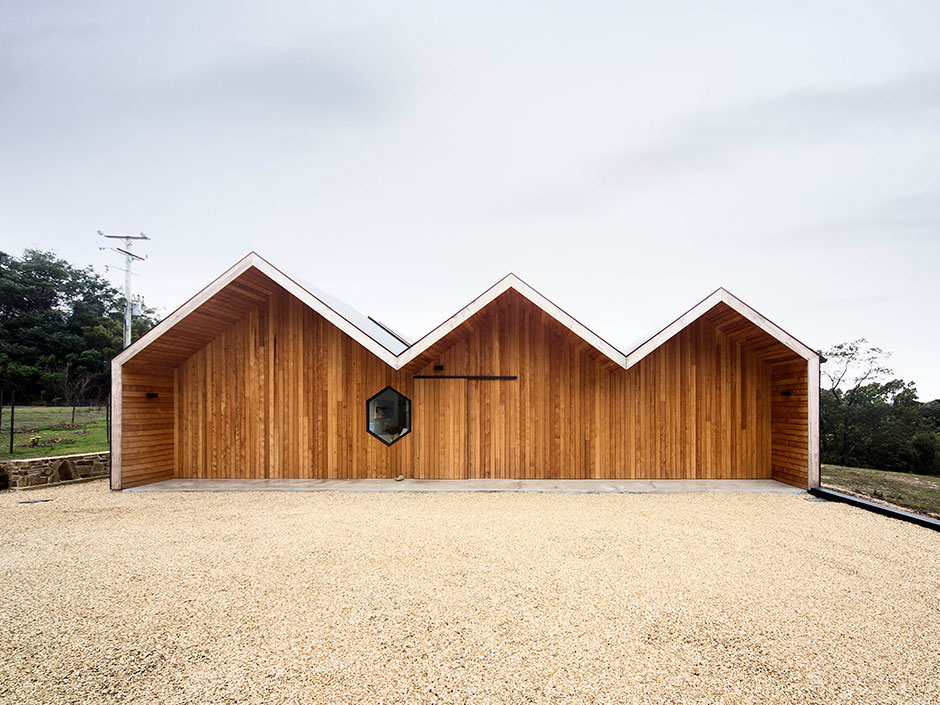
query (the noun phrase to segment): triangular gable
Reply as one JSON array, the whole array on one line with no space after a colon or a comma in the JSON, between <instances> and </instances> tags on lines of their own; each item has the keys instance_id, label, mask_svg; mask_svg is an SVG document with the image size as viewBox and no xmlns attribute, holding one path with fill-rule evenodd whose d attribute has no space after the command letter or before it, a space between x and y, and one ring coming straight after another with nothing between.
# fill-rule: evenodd
<instances>
[{"instance_id":1,"label":"triangular gable","mask_svg":"<svg viewBox=\"0 0 940 705\"><path fill-rule=\"evenodd\" d=\"M651 353L680 331L688 326L720 303L724 303L759 328L801 357L808 360L819 354L789 334L725 289L719 288L661 330L638 343L626 354L624 366L627 370Z\"/></svg>"},{"instance_id":2,"label":"triangular gable","mask_svg":"<svg viewBox=\"0 0 940 705\"><path fill-rule=\"evenodd\" d=\"M114 364L121 366L142 351L216 294L221 291L243 273L253 268L262 273L392 367L396 367L397 354L400 350L392 351L371 336L352 321L348 312L334 308L290 277L252 251L237 263L114 358Z\"/></svg>"},{"instance_id":3,"label":"triangular gable","mask_svg":"<svg viewBox=\"0 0 940 705\"><path fill-rule=\"evenodd\" d=\"M455 314L412 344L386 326L360 313L346 304L312 287L306 286L274 266L253 251L242 259L113 359L116 366L121 366L146 348L248 270L255 269L312 309L394 369L401 369L410 364L506 291L512 289L621 368L629 369L683 329L720 303L724 303L804 359L816 357L817 353L770 321L723 288L718 289L661 330L638 343L628 353L624 353L593 332L515 275L508 274Z\"/></svg>"},{"instance_id":4,"label":"triangular gable","mask_svg":"<svg viewBox=\"0 0 940 705\"><path fill-rule=\"evenodd\" d=\"M400 355L396 367L400 369L411 363L448 334L460 326L491 303L502 294L511 289L521 295L562 325L619 366L625 367L625 355L575 319L515 275L510 273L444 322L418 340Z\"/></svg>"}]
</instances>

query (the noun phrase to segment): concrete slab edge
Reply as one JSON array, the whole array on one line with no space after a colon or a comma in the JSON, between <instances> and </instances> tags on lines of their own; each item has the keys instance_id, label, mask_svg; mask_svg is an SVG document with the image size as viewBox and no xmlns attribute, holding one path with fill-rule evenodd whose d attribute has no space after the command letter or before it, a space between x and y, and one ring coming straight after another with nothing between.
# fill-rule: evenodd
<instances>
[{"instance_id":1,"label":"concrete slab edge","mask_svg":"<svg viewBox=\"0 0 940 705\"><path fill-rule=\"evenodd\" d=\"M211 493L268 492L404 493L417 494L452 493L488 493L493 494L508 493L563 494L688 494L703 493L742 494L800 494L806 492L798 488L685 488L664 488L642 489L618 488L589 488L575 489L553 488L523 488L511 487L499 488L443 487L439 488L417 487L370 487L356 486L344 487L272 487L268 486L219 488L215 487L159 487L160 482L133 488L129 488L121 491L131 493L202 492Z\"/></svg>"}]
</instances>

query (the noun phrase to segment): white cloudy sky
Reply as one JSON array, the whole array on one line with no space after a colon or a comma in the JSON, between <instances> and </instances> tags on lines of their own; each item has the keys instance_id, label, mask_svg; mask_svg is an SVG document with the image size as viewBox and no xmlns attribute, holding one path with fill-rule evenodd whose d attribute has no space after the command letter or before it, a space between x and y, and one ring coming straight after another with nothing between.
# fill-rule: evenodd
<instances>
[{"instance_id":1,"label":"white cloudy sky","mask_svg":"<svg viewBox=\"0 0 940 705\"><path fill-rule=\"evenodd\" d=\"M922 399L940 397L938 308L940 240L940 4L933 2L730 2L696 3L650 2L263 2L64 2L0 0L0 249L49 248L76 262L103 265L117 258L97 250L96 229L151 235L135 288L166 313L251 249L417 338L508 271L514 271L598 333L623 347L722 285L815 348L862 336L892 352L896 374L917 381Z\"/></svg>"}]
</instances>

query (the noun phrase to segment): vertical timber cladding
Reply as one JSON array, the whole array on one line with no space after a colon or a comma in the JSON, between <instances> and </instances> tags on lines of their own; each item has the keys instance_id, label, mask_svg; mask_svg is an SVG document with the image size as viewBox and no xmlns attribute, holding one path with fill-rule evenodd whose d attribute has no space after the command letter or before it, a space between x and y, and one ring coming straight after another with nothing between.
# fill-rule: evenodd
<instances>
[{"instance_id":1,"label":"vertical timber cladding","mask_svg":"<svg viewBox=\"0 0 940 705\"><path fill-rule=\"evenodd\" d=\"M693 323L627 371L613 364L515 291L508 291L466 323L453 345L419 371L418 375L517 375L517 381L467 380L467 464L469 477L522 478L771 478L771 369L761 358L703 319ZM417 428L428 421L416 414L413 425ZM434 407L418 400L419 411ZM415 388L419 397L429 387ZM426 385L445 382L431 379Z\"/></svg>"},{"instance_id":2,"label":"vertical timber cladding","mask_svg":"<svg viewBox=\"0 0 940 705\"><path fill-rule=\"evenodd\" d=\"M467 454L467 379L415 379L412 418L415 452L413 477L425 479L464 479L468 477Z\"/></svg>"},{"instance_id":3,"label":"vertical timber cladding","mask_svg":"<svg viewBox=\"0 0 940 705\"><path fill-rule=\"evenodd\" d=\"M409 433L389 447L366 432L365 400L389 385L413 400L412 376L397 372L290 294L278 288L267 298L177 368L177 418L179 433L177 452L177 478L319 478L394 477L399 474L411 475L414 433Z\"/></svg>"},{"instance_id":4,"label":"vertical timber cladding","mask_svg":"<svg viewBox=\"0 0 940 705\"><path fill-rule=\"evenodd\" d=\"M771 365L772 450L771 455L772 479L806 488L808 480L809 449L808 394L809 389L807 362L800 360L792 362L784 362Z\"/></svg>"},{"instance_id":5,"label":"vertical timber cladding","mask_svg":"<svg viewBox=\"0 0 940 705\"><path fill-rule=\"evenodd\" d=\"M622 478L775 478L796 483L799 479L784 461L788 411L771 392L772 380L785 380L785 363L769 364L741 334L727 334L706 316L687 327L628 370L621 369L515 291L507 291L447 337L446 344L410 368L396 371L273 282L269 291L228 326L174 367L176 456L163 465L150 465L156 478L173 472L182 478L395 477ZM412 431L389 447L366 432L365 401L388 385L412 399ZM457 380L445 390L445 380L415 380L414 375L516 375L517 380ZM135 430L128 428L123 447L128 454ZM159 451L169 437L164 428Z\"/></svg>"},{"instance_id":6,"label":"vertical timber cladding","mask_svg":"<svg viewBox=\"0 0 940 705\"><path fill-rule=\"evenodd\" d=\"M121 412L120 459L122 471L122 487L126 488L173 478L175 469L174 450L175 443L174 404L174 368L156 365L136 365L132 362L121 368Z\"/></svg>"}]
</instances>

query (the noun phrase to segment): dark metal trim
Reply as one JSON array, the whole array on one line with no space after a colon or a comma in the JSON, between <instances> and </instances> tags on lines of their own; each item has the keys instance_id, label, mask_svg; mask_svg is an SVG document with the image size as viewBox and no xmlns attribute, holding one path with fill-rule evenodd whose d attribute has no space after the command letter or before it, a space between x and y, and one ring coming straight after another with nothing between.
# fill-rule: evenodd
<instances>
[{"instance_id":1,"label":"dark metal trim","mask_svg":"<svg viewBox=\"0 0 940 705\"><path fill-rule=\"evenodd\" d=\"M377 325L400 342L407 347L411 344L408 339L405 338L400 334L396 332L388 326L371 316L367 316L368 319Z\"/></svg>"},{"instance_id":2,"label":"dark metal trim","mask_svg":"<svg viewBox=\"0 0 940 705\"><path fill-rule=\"evenodd\" d=\"M390 385L389 385L367 399L365 406L365 417L367 434L383 443L388 447L392 445L411 433L414 425L412 413L413 411L412 404L412 400ZM371 431L369 427L369 406L372 401L388 390L393 391L407 401L409 406L409 426L408 431L392 441L387 441Z\"/></svg>"},{"instance_id":3,"label":"dark metal trim","mask_svg":"<svg viewBox=\"0 0 940 705\"><path fill-rule=\"evenodd\" d=\"M940 520L893 508L888 506L836 491L820 488L812 488L807 491L814 496L828 500L841 502L877 513L883 515L918 525L936 531L940 531Z\"/></svg>"},{"instance_id":4,"label":"dark metal trim","mask_svg":"<svg viewBox=\"0 0 940 705\"><path fill-rule=\"evenodd\" d=\"M414 375L412 379L455 379L478 380L514 380L518 379L518 376L479 375Z\"/></svg>"}]
</instances>

